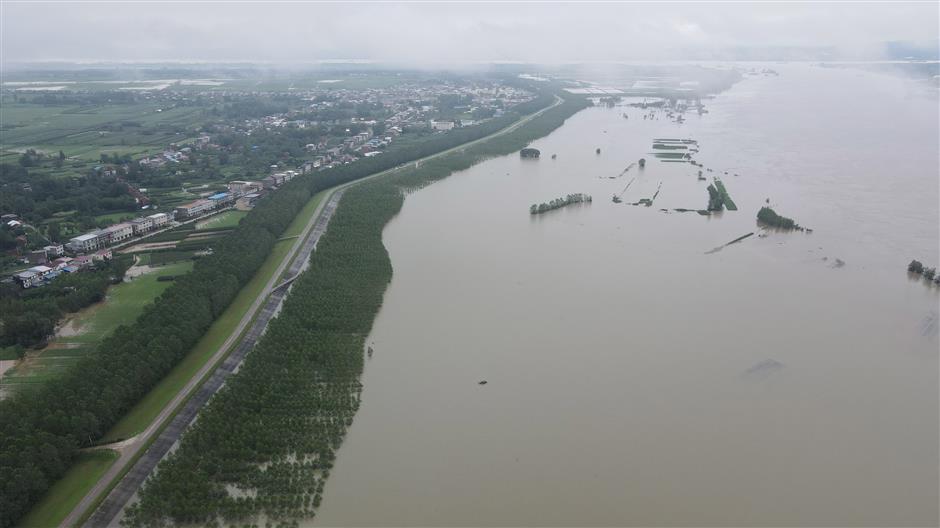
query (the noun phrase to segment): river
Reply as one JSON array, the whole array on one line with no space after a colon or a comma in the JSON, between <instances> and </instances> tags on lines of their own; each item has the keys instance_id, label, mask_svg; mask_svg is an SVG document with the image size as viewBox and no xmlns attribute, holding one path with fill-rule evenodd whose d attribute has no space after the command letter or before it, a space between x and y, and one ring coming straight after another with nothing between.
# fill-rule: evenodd
<instances>
[{"instance_id":1,"label":"river","mask_svg":"<svg viewBox=\"0 0 940 528\"><path fill-rule=\"evenodd\" d=\"M774 64L779 76L751 76L706 103L708 114L687 114L685 123L642 118L644 110L625 106L588 108L533 146L543 151L540 161L508 156L486 161L408 196L400 214L384 230L395 274L370 337L374 350L363 375L363 403L338 454L316 525L455 526L537 525L860 526L936 525L938 521L938 289L908 276L906 266L914 257L931 267L940 264L937 101L908 79L853 70ZM722 177L739 210L708 217L659 209L704 208L709 197L694 165L658 161L648 153L655 137L696 139L701 150L694 157ZM767 198L777 211L812 229L813 233L760 231L754 217ZM593 195L594 202L530 217L528 205L578 191ZM749 232L761 233L714 253L708 251ZM628 203L652 196L661 181L661 191L651 208ZM647 166L611 180L642 156ZM610 201L635 176L620 205Z\"/></svg>"}]
</instances>

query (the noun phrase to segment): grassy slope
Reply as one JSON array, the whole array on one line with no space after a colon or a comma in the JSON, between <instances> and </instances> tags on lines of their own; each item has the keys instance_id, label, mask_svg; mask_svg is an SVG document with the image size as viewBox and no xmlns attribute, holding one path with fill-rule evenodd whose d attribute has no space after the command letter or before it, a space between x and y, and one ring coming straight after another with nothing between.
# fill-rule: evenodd
<instances>
[{"instance_id":1,"label":"grassy slope","mask_svg":"<svg viewBox=\"0 0 940 528\"><path fill-rule=\"evenodd\" d=\"M109 450L98 450L81 453L69 472L53 486L47 494L28 515L21 520L20 526L27 527L43 527L56 526L82 498L90 487L102 476L118 457L117 452Z\"/></svg>"}]
</instances>

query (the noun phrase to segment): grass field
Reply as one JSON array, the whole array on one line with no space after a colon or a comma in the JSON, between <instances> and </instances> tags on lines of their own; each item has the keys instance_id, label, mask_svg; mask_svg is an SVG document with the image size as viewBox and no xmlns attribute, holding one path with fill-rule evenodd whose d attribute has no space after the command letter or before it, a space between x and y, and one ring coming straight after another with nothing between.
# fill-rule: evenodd
<instances>
[{"instance_id":1,"label":"grass field","mask_svg":"<svg viewBox=\"0 0 940 528\"><path fill-rule=\"evenodd\" d=\"M18 526L25 527L46 527L57 526L71 510L84 496L89 488L102 476L118 457L118 453L111 450L97 450L81 453L69 472L55 484L33 510L22 519Z\"/></svg>"},{"instance_id":2,"label":"grass field","mask_svg":"<svg viewBox=\"0 0 940 528\"><path fill-rule=\"evenodd\" d=\"M233 331L258 296L262 294L264 287L289 251L295 240L289 239L278 242L260 269L252 279L239 293L233 302L213 324L197 344L177 366L109 431L102 438L101 443L108 443L125 439L135 435L144 430L192 377L213 355ZM310 200L284 232L283 237L297 236L301 233L326 193L322 191Z\"/></svg>"},{"instance_id":3,"label":"grass field","mask_svg":"<svg viewBox=\"0 0 940 528\"><path fill-rule=\"evenodd\" d=\"M68 335L58 336L43 350L29 354L27 359L4 375L2 382L5 387L15 389L43 382L58 375L94 348L96 344L122 324L131 324L142 312L144 308L173 283L157 281L158 276L184 274L193 267L191 260L162 267L155 271L109 288L106 301L89 307L72 316L66 326Z\"/></svg>"},{"instance_id":4,"label":"grass field","mask_svg":"<svg viewBox=\"0 0 940 528\"><path fill-rule=\"evenodd\" d=\"M206 220L198 222L197 221L196 230L227 228L233 228L237 226L241 219L249 213L246 211L231 210L226 212L213 216Z\"/></svg>"},{"instance_id":5,"label":"grass field","mask_svg":"<svg viewBox=\"0 0 940 528\"><path fill-rule=\"evenodd\" d=\"M4 125L0 133L0 143L4 148L15 152L31 147L51 154L62 150L67 156L90 161L96 161L102 152L138 155L162 150L168 143L188 140L185 127L195 124L201 116L198 110L188 107L166 109L156 102L144 102L132 104L88 105L46 105L10 102L4 104Z\"/></svg>"}]
</instances>

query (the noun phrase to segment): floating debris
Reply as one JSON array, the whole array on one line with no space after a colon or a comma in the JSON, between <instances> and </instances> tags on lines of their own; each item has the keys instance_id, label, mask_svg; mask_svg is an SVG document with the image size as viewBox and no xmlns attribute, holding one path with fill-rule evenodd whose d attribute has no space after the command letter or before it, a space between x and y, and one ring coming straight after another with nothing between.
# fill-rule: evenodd
<instances>
[{"instance_id":1,"label":"floating debris","mask_svg":"<svg viewBox=\"0 0 940 528\"><path fill-rule=\"evenodd\" d=\"M748 379L765 379L780 371L785 365L773 359L766 359L754 365L746 370L743 374L744 377Z\"/></svg>"},{"instance_id":2,"label":"floating debris","mask_svg":"<svg viewBox=\"0 0 940 528\"><path fill-rule=\"evenodd\" d=\"M482 380L478 382L478 385L484 385L488 384L488 381L486 380Z\"/></svg>"},{"instance_id":3,"label":"floating debris","mask_svg":"<svg viewBox=\"0 0 940 528\"><path fill-rule=\"evenodd\" d=\"M704 253L706 254L711 254L716 253L720 251L726 247L740 242L745 239L755 234L754 232L750 232L731 241L723 245L716 247Z\"/></svg>"}]
</instances>

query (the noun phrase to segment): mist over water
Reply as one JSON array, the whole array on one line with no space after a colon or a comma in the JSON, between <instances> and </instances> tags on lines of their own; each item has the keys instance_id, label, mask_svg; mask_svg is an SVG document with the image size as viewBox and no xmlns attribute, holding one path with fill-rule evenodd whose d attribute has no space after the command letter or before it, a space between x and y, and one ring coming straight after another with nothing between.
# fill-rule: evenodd
<instances>
[{"instance_id":1,"label":"mist over water","mask_svg":"<svg viewBox=\"0 0 940 528\"><path fill-rule=\"evenodd\" d=\"M363 402L332 470L316 525L619 525L858 526L937 525L938 519L938 289L908 277L904 269L913 257L932 267L940 263L937 198L940 151L935 102L910 80L846 69L774 65L780 77L749 77L707 103L709 114L688 114L686 123L642 119L643 110L625 106L586 109L534 146L543 152L536 162L513 155L490 160L410 195L383 235L395 272L371 336L375 351L363 375ZM697 160L719 173L740 210L707 217L658 209L704 208L709 197L694 165L658 162L650 153L653 137L698 139ZM759 231L754 215L768 197L775 210L813 229L813 233ZM530 217L528 205L578 191L593 195L594 202ZM710 250L751 231L764 233L710 254ZM650 208L626 203L651 197L661 182L661 191ZM642 156L647 166L610 180ZM635 176L620 205L609 200Z\"/></svg>"}]
</instances>

